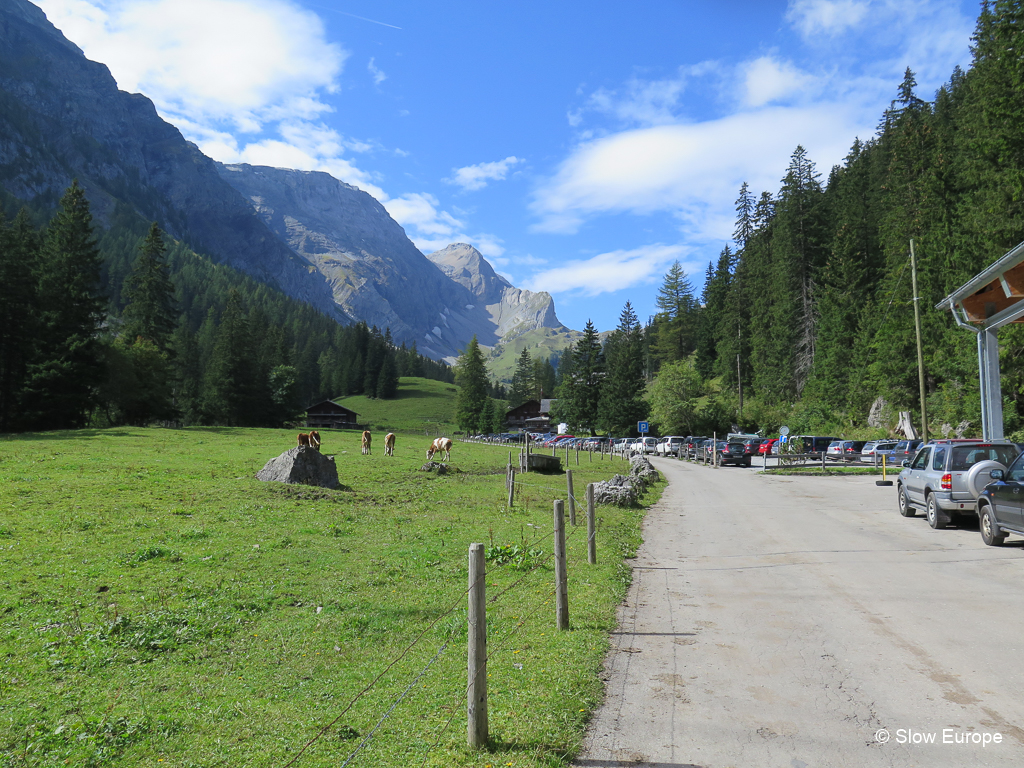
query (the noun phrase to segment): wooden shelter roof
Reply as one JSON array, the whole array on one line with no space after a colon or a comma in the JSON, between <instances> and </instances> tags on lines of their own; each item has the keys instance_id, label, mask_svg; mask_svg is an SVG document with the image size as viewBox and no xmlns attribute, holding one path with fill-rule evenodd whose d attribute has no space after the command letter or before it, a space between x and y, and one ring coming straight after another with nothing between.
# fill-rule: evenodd
<instances>
[{"instance_id":1,"label":"wooden shelter roof","mask_svg":"<svg viewBox=\"0 0 1024 768\"><path fill-rule=\"evenodd\" d=\"M962 322L973 323L988 328L997 328L1010 323L1024 322L1024 243L1021 243L937 304L936 308L950 311Z\"/></svg>"}]
</instances>

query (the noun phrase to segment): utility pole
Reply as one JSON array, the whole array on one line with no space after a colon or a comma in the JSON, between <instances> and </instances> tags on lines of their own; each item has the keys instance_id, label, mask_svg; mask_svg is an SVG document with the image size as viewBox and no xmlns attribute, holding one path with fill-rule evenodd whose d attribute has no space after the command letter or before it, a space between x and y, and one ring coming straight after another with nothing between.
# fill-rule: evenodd
<instances>
[{"instance_id":1,"label":"utility pole","mask_svg":"<svg viewBox=\"0 0 1024 768\"><path fill-rule=\"evenodd\" d=\"M916 261L913 238L910 242L910 249L912 276L912 285L917 347L921 415L922 423L922 438L923 442L928 442L928 435L925 382L921 333L921 328L917 280Z\"/></svg>"},{"instance_id":2,"label":"utility pole","mask_svg":"<svg viewBox=\"0 0 1024 768\"><path fill-rule=\"evenodd\" d=\"M740 351L741 347L741 326L738 325L738 349L736 357L737 369L738 395L738 421L742 419L743 401L741 362L741 355Z\"/></svg>"}]
</instances>

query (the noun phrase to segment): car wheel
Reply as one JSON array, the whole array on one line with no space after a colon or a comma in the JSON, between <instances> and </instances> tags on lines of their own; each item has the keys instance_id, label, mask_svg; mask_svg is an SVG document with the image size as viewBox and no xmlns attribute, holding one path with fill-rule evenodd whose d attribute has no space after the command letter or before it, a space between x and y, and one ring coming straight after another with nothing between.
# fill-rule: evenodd
<instances>
[{"instance_id":1,"label":"car wheel","mask_svg":"<svg viewBox=\"0 0 1024 768\"><path fill-rule=\"evenodd\" d=\"M998 533L999 530L995 520L994 511L991 505L985 503L979 513L979 529L983 540L986 545L993 546L1001 546L1005 541L1007 535Z\"/></svg>"},{"instance_id":2,"label":"car wheel","mask_svg":"<svg viewBox=\"0 0 1024 768\"><path fill-rule=\"evenodd\" d=\"M942 529L946 527L947 523L947 519L939 509L934 494L929 494L927 498L926 509L926 515L928 523L933 529Z\"/></svg>"},{"instance_id":3,"label":"car wheel","mask_svg":"<svg viewBox=\"0 0 1024 768\"><path fill-rule=\"evenodd\" d=\"M916 517L916 510L910 503L905 490L901 485L898 492L898 502L900 514L905 517Z\"/></svg>"}]
</instances>

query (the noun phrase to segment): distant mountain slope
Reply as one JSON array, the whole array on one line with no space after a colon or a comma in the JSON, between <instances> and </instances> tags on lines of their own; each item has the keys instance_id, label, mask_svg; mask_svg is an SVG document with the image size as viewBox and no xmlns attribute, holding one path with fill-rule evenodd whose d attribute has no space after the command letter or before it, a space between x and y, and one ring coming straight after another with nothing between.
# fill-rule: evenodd
<instances>
[{"instance_id":1,"label":"distant mountain slope","mask_svg":"<svg viewBox=\"0 0 1024 768\"><path fill-rule=\"evenodd\" d=\"M544 328L558 333L569 331L556 317L552 297L547 292L534 292L514 287L504 278L498 275L478 251L470 245L459 243L428 255L429 259L451 279L467 288L484 307L497 329L495 333L500 341L509 335Z\"/></svg>"},{"instance_id":2,"label":"distant mountain slope","mask_svg":"<svg viewBox=\"0 0 1024 768\"><path fill-rule=\"evenodd\" d=\"M367 194L326 174L242 165L223 166L206 157L174 127L159 117L152 102L143 95L121 92L106 66L89 60L27 0L0 0L0 188L44 214L53 209L64 189L77 178L86 191L97 221L104 226L124 207L148 221L156 221L172 237L216 261L232 266L343 322L358 320L390 330L396 342L414 342L424 355L453 362L474 335L486 347L503 348L518 334L541 330L556 337L568 332L556 317L550 295L517 289L497 274L475 248L459 243L426 258L378 201Z\"/></svg>"},{"instance_id":3,"label":"distant mountain slope","mask_svg":"<svg viewBox=\"0 0 1024 768\"><path fill-rule=\"evenodd\" d=\"M425 258L378 201L366 193L327 174L238 164L220 166L221 176L247 198L270 229L328 279L335 301L348 315L391 330L396 341L415 342L421 352L454 361L474 334L484 346L493 347L509 335L539 328L567 331L556 318L551 296L518 289L498 275L474 247L458 243Z\"/></svg>"},{"instance_id":4,"label":"distant mountain slope","mask_svg":"<svg viewBox=\"0 0 1024 768\"><path fill-rule=\"evenodd\" d=\"M152 102L142 95L121 92L106 66L90 61L50 23L40 9L24 0L0 0L0 185L20 200L52 207L74 177L86 190L96 218L105 223L118 202L126 203L146 219L158 221L173 237L183 240L196 249L240 269L332 315L339 316L324 280L309 271L309 266L275 238L242 197L220 177L215 164L158 115Z\"/></svg>"}]
</instances>

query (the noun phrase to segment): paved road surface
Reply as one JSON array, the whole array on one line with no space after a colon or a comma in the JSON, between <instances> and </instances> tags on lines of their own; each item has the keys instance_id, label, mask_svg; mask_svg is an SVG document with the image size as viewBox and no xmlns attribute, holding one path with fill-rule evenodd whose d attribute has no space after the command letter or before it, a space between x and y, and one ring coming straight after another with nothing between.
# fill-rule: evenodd
<instances>
[{"instance_id":1,"label":"paved road surface","mask_svg":"<svg viewBox=\"0 0 1024 768\"><path fill-rule=\"evenodd\" d=\"M655 461L671 482L660 504L649 513L629 595L619 612L620 624L607 665L608 699L592 723L578 766L634 766L726 768L820 768L1024 766L1024 540L1011 538L1003 548L985 547L976 529L933 531L922 518L904 519L897 513L895 489L874 486L874 478L769 477L741 467L708 468L669 460ZM964 739L997 738L1002 743L955 743Z\"/></svg>"}]
</instances>

